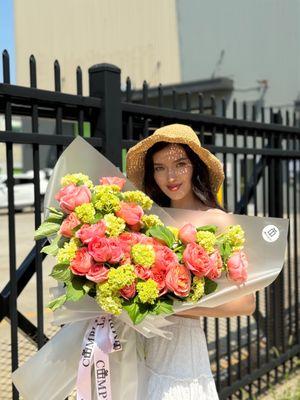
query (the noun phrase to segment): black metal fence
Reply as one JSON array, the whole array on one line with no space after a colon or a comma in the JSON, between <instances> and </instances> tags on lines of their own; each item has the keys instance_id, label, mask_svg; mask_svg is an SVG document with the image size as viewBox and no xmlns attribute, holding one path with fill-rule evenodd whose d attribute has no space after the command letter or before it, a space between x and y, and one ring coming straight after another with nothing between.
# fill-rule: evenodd
<instances>
[{"instance_id":1,"label":"black metal fence","mask_svg":"<svg viewBox=\"0 0 300 400\"><path fill-rule=\"evenodd\" d=\"M77 95L61 94L59 63L54 62L55 92L37 89L36 69L34 57L30 57L30 88L10 85L9 58L6 50L3 54L3 82L0 86L0 112L5 118L5 129L0 132L0 141L6 149L7 182L9 205L8 210L9 280L0 293L0 326L4 319L10 321L11 367L15 371L19 362L18 331L22 333L39 348L47 341L44 324L43 283L43 256L39 253L43 243L38 242L17 267L16 220L14 201L14 147L19 144L30 146L34 177L34 206L35 226L40 225L40 150L47 145L54 149L56 159L73 138L63 130L65 121L71 121L77 129L73 130L83 137L87 124L91 135L86 139L118 166L122 168L122 150L127 149L162 125L178 122L190 125L198 134L203 145L217 155L224 165L225 179L221 195L224 206L231 212L261 216L285 217L290 219L287 254L283 271L275 283L265 290L255 294L257 306L253 316L244 316L233 318L204 318L203 323L207 338L212 368L221 399L234 398L254 398L297 367L300 348L299 323L299 275L298 262L300 191L300 130L290 125L290 113L285 114L285 125L283 125L281 113L270 110L270 123L265 123L264 109L260 109L261 121L256 121L257 110L253 108L250 122L244 106L244 120L236 119L236 102L230 117L224 100L222 104L223 116L219 117L214 116L215 100L211 99L211 115L203 115L203 96L199 95L199 113L176 109L176 91L173 92L173 108L163 108L163 87L159 87L158 106L147 106L147 84L144 84L142 104L131 103L132 92L129 78L125 94L120 91L120 70L115 66L102 64L91 67L89 71L89 83L90 97L82 96L82 70L77 68ZM22 312L16 301L34 274L36 278L37 325ZM30 120L31 132L14 132L12 121L17 115ZM54 134L48 134L39 129L43 119L54 123ZM16 389L12 386L13 399L19 399ZM187 93L187 106L190 97Z\"/></svg>"}]
</instances>

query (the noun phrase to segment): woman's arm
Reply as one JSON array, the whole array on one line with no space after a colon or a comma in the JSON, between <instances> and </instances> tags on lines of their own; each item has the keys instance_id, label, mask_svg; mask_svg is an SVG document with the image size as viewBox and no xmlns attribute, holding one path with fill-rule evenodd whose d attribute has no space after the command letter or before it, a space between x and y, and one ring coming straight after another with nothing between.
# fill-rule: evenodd
<instances>
[{"instance_id":1,"label":"woman's arm","mask_svg":"<svg viewBox=\"0 0 300 400\"><path fill-rule=\"evenodd\" d=\"M211 308L209 307L196 307L176 314L174 314L178 316L191 317L201 317L199 316L208 317L230 317L246 315L249 316L253 314L255 310L256 306L255 295L251 294L239 298L230 302L224 304L220 306Z\"/></svg>"}]
</instances>

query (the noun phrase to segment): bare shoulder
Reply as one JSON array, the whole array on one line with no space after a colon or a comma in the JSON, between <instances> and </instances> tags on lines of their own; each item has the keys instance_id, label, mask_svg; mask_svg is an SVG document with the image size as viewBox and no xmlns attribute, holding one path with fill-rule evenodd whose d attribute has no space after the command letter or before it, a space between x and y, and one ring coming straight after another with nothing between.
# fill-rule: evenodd
<instances>
[{"instance_id":1,"label":"bare shoulder","mask_svg":"<svg viewBox=\"0 0 300 400\"><path fill-rule=\"evenodd\" d=\"M211 214L218 214L223 215L228 214L224 211L216 208L211 208L209 209L208 209L204 212Z\"/></svg>"}]
</instances>

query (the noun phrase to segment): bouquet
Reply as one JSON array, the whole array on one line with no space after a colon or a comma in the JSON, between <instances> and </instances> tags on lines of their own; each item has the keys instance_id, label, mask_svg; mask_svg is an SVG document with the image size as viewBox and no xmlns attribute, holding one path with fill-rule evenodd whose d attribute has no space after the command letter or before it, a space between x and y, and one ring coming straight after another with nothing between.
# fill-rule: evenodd
<instances>
[{"instance_id":1,"label":"bouquet","mask_svg":"<svg viewBox=\"0 0 300 400\"><path fill-rule=\"evenodd\" d=\"M43 247L42 252L56 257L57 263L52 269L51 276L65 286L65 293L51 301L48 306L54 311L68 301L77 301L87 295L93 297L102 310L110 314L119 315L126 310L134 324L138 324L149 314L157 315L174 313L173 304L175 300L182 302L197 302L205 296L217 290L217 281L222 274L235 283L242 284L247 280L247 271L248 261L243 249L245 239L243 230L240 225L229 225L219 234L217 225L193 226L190 222L179 228L165 225L157 215L149 213L153 204L152 200L139 190L122 191L126 180L118 177L101 177L99 185L94 185L89 176L80 173L66 174L61 180L62 188L54 195L60 207L50 207L48 216L35 233L35 238L52 237L51 244Z\"/></svg>"}]
</instances>

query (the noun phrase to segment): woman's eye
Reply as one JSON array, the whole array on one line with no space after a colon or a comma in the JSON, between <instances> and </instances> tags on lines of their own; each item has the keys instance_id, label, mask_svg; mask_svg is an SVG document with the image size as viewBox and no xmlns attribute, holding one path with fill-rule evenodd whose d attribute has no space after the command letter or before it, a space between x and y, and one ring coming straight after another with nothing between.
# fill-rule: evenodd
<instances>
[{"instance_id":1,"label":"woman's eye","mask_svg":"<svg viewBox=\"0 0 300 400\"><path fill-rule=\"evenodd\" d=\"M159 171L163 170L163 167L159 166L158 166L154 168L154 171Z\"/></svg>"},{"instance_id":2,"label":"woman's eye","mask_svg":"<svg viewBox=\"0 0 300 400\"><path fill-rule=\"evenodd\" d=\"M185 162L181 162L177 164L177 167L182 167L186 166L186 163Z\"/></svg>"}]
</instances>

